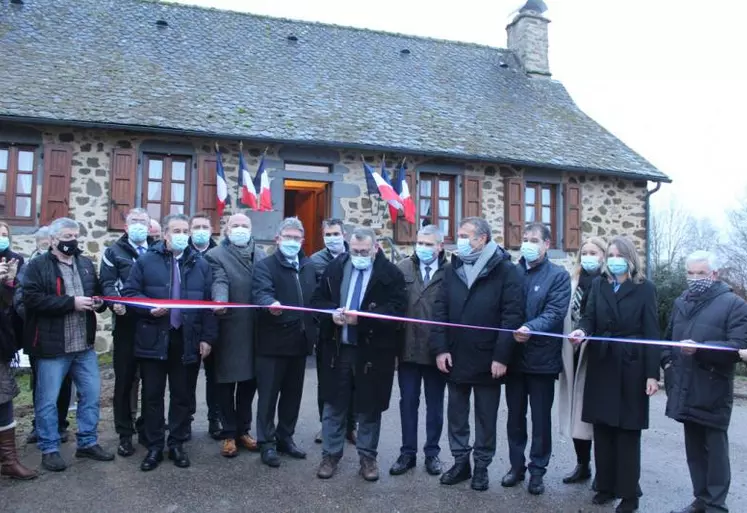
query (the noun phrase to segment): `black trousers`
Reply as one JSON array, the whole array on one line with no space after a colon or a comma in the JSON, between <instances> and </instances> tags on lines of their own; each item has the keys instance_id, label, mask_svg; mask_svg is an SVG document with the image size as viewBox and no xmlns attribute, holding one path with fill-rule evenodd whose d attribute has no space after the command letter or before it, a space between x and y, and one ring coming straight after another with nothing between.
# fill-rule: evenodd
<instances>
[{"instance_id":1,"label":"black trousers","mask_svg":"<svg viewBox=\"0 0 747 513\"><path fill-rule=\"evenodd\" d=\"M639 485L641 462L641 430L626 430L599 424L594 424L594 448L596 471L595 482L596 486L595 490L601 493L606 493L622 499L633 499L642 495Z\"/></svg>"},{"instance_id":2,"label":"black trousers","mask_svg":"<svg viewBox=\"0 0 747 513\"><path fill-rule=\"evenodd\" d=\"M592 440L573 439L573 440L574 449L577 457L577 463L583 465L589 465L591 460L591 456ZM577 349L574 353L574 363L573 367L574 371L574 376L578 371L578 367L581 351Z\"/></svg>"},{"instance_id":3,"label":"black trousers","mask_svg":"<svg viewBox=\"0 0 747 513\"><path fill-rule=\"evenodd\" d=\"M216 385L217 389L221 416L223 428L222 437L225 439L235 439L245 434L249 433L251 427L252 411L252 404L256 390L256 380L248 380L243 382L233 383L220 383Z\"/></svg>"},{"instance_id":4,"label":"black trousers","mask_svg":"<svg viewBox=\"0 0 747 513\"><path fill-rule=\"evenodd\" d=\"M208 408L208 421L219 420L220 411L218 395L215 378L215 368L214 359L212 354L202 361L204 365L205 375L205 387L206 401ZM193 419L196 412L196 390L199 374L200 366L199 361L196 365L190 366L188 375L190 395L190 415Z\"/></svg>"},{"instance_id":5,"label":"black trousers","mask_svg":"<svg viewBox=\"0 0 747 513\"><path fill-rule=\"evenodd\" d=\"M256 427L258 443L267 448L274 447L277 442L286 442L291 440L294 434L302 399L306 360L306 356L281 357L265 356L256 356L256 373L258 398ZM274 422L277 411L277 428Z\"/></svg>"},{"instance_id":6,"label":"black trousers","mask_svg":"<svg viewBox=\"0 0 747 513\"><path fill-rule=\"evenodd\" d=\"M320 424L323 419L324 402L321 395L321 382L320 371L322 363L320 350L316 349L316 354L317 390L317 401ZM351 393L347 412L346 429L347 433L350 433L356 429L356 421L354 405L354 393Z\"/></svg>"},{"instance_id":7,"label":"black trousers","mask_svg":"<svg viewBox=\"0 0 747 513\"><path fill-rule=\"evenodd\" d=\"M183 364L183 334L181 330L171 330L170 336L167 360L142 359L139 361L142 383L142 397L144 416L144 428L147 441L150 450L163 450L165 443L164 414L164 403L166 383L168 378L170 396L168 418L168 425L169 433L168 448L182 445L188 437L190 425L190 394L188 384L188 367Z\"/></svg>"},{"instance_id":8,"label":"black trousers","mask_svg":"<svg viewBox=\"0 0 747 513\"><path fill-rule=\"evenodd\" d=\"M531 475L544 475L550 460L552 449L552 416L551 412L554 399L555 387L555 375L516 373L508 376L505 385L508 411L507 434L509 449L509 458L513 469L523 472L526 467L525 452L528 440L527 427L527 409L531 405L532 433L528 467Z\"/></svg>"},{"instance_id":9,"label":"black trousers","mask_svg":"<svg viewBox=\"0 0 747 513\"><path fill-rule=\"evenodd\" d=\"M726 504L726 499L729 490L731 477L730 468L728 435L726 430L719 430L693 423L685 422L684 426L686 454L693 488L694 497L706 507L708 512L715 511L728 511Z\"/></svg>"},{"instance_id":10,"label":"black trousers","mask_svg":"<svg viewBox=\"0 0 747 513\"><path fill-rule=\"evenodd\" d=\"M113 363L115 378L113 409L115 428L118 435L132 437L135 433L132 403L132 390L138 379L138 363L135 357L134 350L135 325L134 320L126 318L117 318L113 338ZM141 430L143 426L138 426Z\"/></svg>"},{"instance_id":11,"label":"black trousers","mask_svg":"<svg viewBox=\"0 0 747 513\"><path fill-rule=\"evenodd\" d=\"M470 396L474 391L475 416L474 461L475 467L487 468L491 463L496 451L496 427L501 391L501 385L471 385L448 383L447 421L448 425L448 438L452 455L457 463L464 463L469 461L469 457L473 449L469 444L470 440L470 427L469 423L470 409Z\"/></svg>"},{"instance_id":12,"label":"black trousers","mask_svg":"<svg viewBox=\"0 0 747 513\"><path fill-rule=\"evenodd\" d=\"M72 397L72 379L69 373L64 378L57 401L58 421L58 427L61 433L69 428L69 423L67 419L69 409ZM37 358L33 357L29 357L29 361L31 368L31 376L32 400L35 412L36 394L37 364ZM35 424L35 418L32 422L33 427Z\"/></svg>"}]
</instances>

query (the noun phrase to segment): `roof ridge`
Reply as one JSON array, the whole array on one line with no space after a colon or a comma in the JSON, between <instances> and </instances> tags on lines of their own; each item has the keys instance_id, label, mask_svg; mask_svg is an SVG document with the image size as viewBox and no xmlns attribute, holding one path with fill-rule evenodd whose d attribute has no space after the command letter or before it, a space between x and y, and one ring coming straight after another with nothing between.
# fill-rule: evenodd
<instances>
[{"instance_id":1,"label":"roof ridge","mask_svg":"<svg viewBox=\"0 0 747 513\"><path fill-rule=\"evenodd\" d=\"M442 43L446 44L480 48L513 53L507 48L472 42L409 34L338 24L328 22L304 20L274 16L230 9L224 9L180 2L173 0L131 0L136 3L152 4L178 8L234 14L261 19L286 22L299 25L310 25L323 28L331 28L356 31L379 35L394 36L418 41Z\"/></svg>"}]
</instances>

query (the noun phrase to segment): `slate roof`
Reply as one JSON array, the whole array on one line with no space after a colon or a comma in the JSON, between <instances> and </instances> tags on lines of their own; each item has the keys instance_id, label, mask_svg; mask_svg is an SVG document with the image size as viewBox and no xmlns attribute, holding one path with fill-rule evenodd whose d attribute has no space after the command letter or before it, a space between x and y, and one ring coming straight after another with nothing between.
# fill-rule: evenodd
<instances>
[{"instance_id":1,"label":"slate roof","mask_svg":"<svg viewBox=\"0 0 747 513\"><path fill-rule=\"evenodd\" d=\"M605 173L657 181L670 179L582 112L557 80L531 79L522 73L512 52L497 48L144 0L25 0L22 6L0 3L0 119L41 119L47 122L120 125L141 129L167 129L219 137L305 143L415 153ZM157 20L166 20L168 28L157 27Z\"/></svg>"}]
</instances>

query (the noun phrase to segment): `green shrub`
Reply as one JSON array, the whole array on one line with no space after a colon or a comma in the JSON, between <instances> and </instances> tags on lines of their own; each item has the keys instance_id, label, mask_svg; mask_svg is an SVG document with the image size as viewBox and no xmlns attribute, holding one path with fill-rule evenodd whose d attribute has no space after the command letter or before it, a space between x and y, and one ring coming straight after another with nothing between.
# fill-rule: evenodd
<instances>
[{"instance_id":1,"label":"green shrub","mask_svg":"<svg viewBox=\"0 0 747 513\"><path fill-rule=\"evenodd\" d=\"M670 264L660 265L655 268L652 277L657 290L659 321L662 336L665 334L671 315L673 307L675 301L687 287L685 268L683 262L676 264Z\"/></svg>"}]
</instances>

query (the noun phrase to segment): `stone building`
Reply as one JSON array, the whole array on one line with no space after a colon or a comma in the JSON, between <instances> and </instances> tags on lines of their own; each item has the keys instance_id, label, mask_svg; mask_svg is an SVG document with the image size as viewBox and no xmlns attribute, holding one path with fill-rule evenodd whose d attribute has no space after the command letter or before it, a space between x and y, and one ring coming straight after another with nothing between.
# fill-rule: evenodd
<instances>
[{"instance_id":1,"label":"stone building","mask_svg":"<svg viewBox=\"0 0 747 513\"><path fill-rule=\"evenodd\" d=\"M493 225L495 241L517 250L524 223L536 220L548 224L554 235L552 258L568 264L584 236L628 234L644 250L647 231L648 182L670 182L669 178L583 113L560 83L551 78L548 61L548 19L528 2L509 24L506 49L142 0L2 0L0 10L0 217L13 224L13 248L29 254L35 228L65 214L81 222L86 251L94 256L121 234L127 209L142 205L158 218L170 212L209 211L216 219L214 143L219 143L234 205L237 200L237 166L240 141L252 175L263 152L271 183L273 212L252 213L255 238L269 243L281 218L297 214L307 226L307 252L322 246L318 223L329 215L376 228L386 249L409 254L416 228L425 221L441 224L452 243L460 217L482 215ZM377 168L384 157L391 172L406 158L408 182L418 208L417 225L391 219L379 197L367 195L362 158Z\"/></svg>"}]
</instances>

